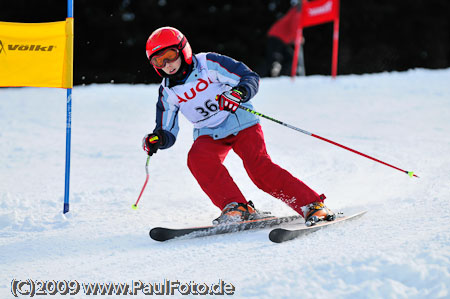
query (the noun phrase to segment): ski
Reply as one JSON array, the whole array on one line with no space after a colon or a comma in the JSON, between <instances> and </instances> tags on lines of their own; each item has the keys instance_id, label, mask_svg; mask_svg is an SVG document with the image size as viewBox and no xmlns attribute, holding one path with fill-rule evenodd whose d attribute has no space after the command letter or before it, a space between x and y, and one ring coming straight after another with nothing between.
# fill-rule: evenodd
<instances>
[{"instance_id":1,"label":"ski","mask_svg":"<svg viewBox=\"0 0 450 299\"><path fill-rule=\"evenodd\" d=\"M151 229L149 233L150 237L154 240L163 242L169 240L180 237L189 238L195 238L223 234L231 233L248 230L261 229L271 227L285 223L289 223L302 218L299 214L294 216L278 217L266 217L261 219L245 221L231 224L223 224L200 227L185 228L179 229L173 229L162 227L156 227Z\"/></svg>"},{"instance_id":2,"label":"ski","mask_svg":"<svg viewBox=\"0 0 450 299\"><path fill-rule=\"evenodd\" d=\"M294 239L308 234L319 230L332 225L359 218L368 211L363 211L353 215L340 217L333 221L323 221L316 224L317 225L307 227L307 226L296 229L289 229L277 228L272 230L269 234L269 239L273 242L280 243Z\"/></svg>"}]
</instances>

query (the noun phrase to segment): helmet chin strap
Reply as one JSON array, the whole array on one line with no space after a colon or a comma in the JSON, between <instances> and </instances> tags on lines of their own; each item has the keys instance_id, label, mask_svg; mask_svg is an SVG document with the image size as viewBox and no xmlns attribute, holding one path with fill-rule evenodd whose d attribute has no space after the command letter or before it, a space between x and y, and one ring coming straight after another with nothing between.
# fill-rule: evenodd
<instances>
[{"instance_id":1,"label":"helmet chin strap","mask_svg":"<svg viewBox=\"0 0 450 299\"><path fill-rule=\"evenodd\" d=\"M176 85L184 82L192 71L193 64L189 65L185 62L184 57L182 57L182 61L181 65L179 69L175 74L171 75L166 74L165 72L161 70L162 73L164 73L164 77L168 78L171 86L175 86Z\"/></svg>"}]
</instances>

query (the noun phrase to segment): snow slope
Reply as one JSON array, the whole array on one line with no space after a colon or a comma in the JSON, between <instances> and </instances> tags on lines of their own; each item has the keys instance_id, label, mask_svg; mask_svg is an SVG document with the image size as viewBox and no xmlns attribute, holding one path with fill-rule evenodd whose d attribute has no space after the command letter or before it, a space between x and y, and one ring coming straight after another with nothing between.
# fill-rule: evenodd
<instances>
[{"instance_id":1,"label":"snow slope","mask_svg":"<svg viewBox=\"0 0 450 299\"><path fill-rule=\"evenodd\" d=\"M268 150L274 161L290 171L317 191L326 194L328 207L348 214L362 210L369 211L361 220L329 228L303 238L281 244L270 243L267 230L189 240L176 240L160 244L148 238L148 230L155 226L178 227L209 224L219 213L195 182L186 165L186 156L192 142L192 127L181 115L178 141L170 150L160 151L150 161L150 179L137 211L131 209L145 180L145 155L140 146L142 137L153 129L157 85L94 85L74 88L73 101L72 155L70 213L63 215L65 136L65 91L57 89L17 88L0 88L0 298L12 298L10 283L14 280L100 282L131 283L135 281L162 282L166 279L183 283L216 283L221 280L235 287L234 297L273 298L311 298L316 297L351 298L450 298L450 70L417 70L399 73L341 76L335 80L322 76L299 78L293 83L287 78L261 79L260 92L253 101L257 111L353 148L418 175L417 179L319 140L262 119ZM225 163L243 192L259 208L281 216L294 213L287 206L256 188L247 177L238 157L231 151ZM82 288L74 298L85 297ZM146 297L140 293L132 298Z\"/></svg>"}]
</instances>

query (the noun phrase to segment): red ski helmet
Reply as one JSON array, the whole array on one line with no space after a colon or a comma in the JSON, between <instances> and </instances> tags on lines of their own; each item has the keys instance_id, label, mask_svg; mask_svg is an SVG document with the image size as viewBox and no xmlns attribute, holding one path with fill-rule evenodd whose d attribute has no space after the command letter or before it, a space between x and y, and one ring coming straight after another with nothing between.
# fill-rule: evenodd
<instances>
[{"instance_id":1,"label":"red ski helmet","mask_svg":"<svg viewBox=\"0 0 450 299\"><path fill-rule=\"evenodd\" d=\"M162 50L167 48L174 47L181 51L183 55L185 61L189 66L192 62L192 50L190 45L186 38L180 31L175 28L171 27L161 27L153 32L149 37L146 44L146 54L149 61L154 54ZM155 71L162 77L161 73L154 67Z\"/></svg>"}]
</instances>

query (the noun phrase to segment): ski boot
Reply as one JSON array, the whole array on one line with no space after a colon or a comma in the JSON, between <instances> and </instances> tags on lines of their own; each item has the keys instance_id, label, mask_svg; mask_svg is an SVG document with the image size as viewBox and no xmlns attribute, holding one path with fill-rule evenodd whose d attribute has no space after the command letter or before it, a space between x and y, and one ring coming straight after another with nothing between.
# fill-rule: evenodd
<instances>
[{"instance_id":1,"label":"ski boot","mask_svg":"<svg viewBox=\"0 0 450 299\"><path fill-rule=\"evenodd\" d=\"M219 224L240 222L242 221L259 219L264 217L263 215L267 214L267 212L261 213L254 208L252 201L249 201L247 204L232 202L225 206L225 207L222 211L221 215L217 218L213 220L213 225L217 225Z\"/></svg>"},{"instance_id":2,"label":"ski boot","mask_svg":"<svg viewBox=\"0 0 450 299\"><path fill-rule=\"evenodd\" d=\"M336 219L336 214L329 209L321 202L314 202L308 205L307 205L302 208L304 215L305 221L305 225L308 226L312 226L316 224L321 221L332 221Z\"/></svg>"}]
</instances>

